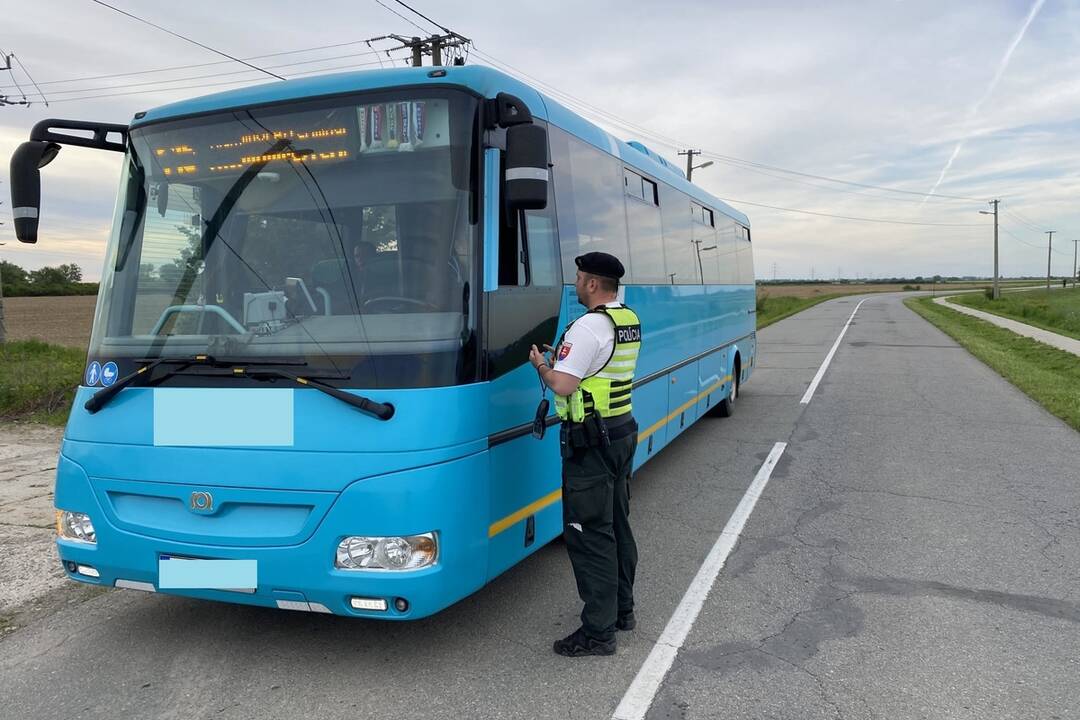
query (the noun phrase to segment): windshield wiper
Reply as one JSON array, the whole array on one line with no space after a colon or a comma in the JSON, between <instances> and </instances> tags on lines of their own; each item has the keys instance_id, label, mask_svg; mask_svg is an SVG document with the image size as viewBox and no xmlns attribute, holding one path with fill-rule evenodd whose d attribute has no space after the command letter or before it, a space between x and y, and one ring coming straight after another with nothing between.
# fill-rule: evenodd
<instances>
[{"instance_id":1,"label":"windshield wiper","mask_svg":"<svg viewBox=\"0 0 1080 720\"><path fill-rule=\"evenodd\" d=\"M206 360L208 356L197 356L190 358L156 358L151 360L134 372L118 380L112 385L96 392L83 406L91 414L95 414L114 398L120 391L136 382L137 380L149 378L148 372L157 366L165 364L176 365L162 379L180 372L190 365Z\"/></svg>"},{"instance_id":2,"label":"windshield wiper","mask_svg":"<svg viewBox=\"0 0 1080 720\"><path fill-rule=\"evenodd\" d=\"M296 361L285 360L274 362L235 362L208 355L198 355L188 358L140 358L135 362L146 363L134 372L118 380L112 385L96 392L83 406L91 414L96 413L112 400L122 390L140 380L149 381L149 371L160 365L174 365L169 371L154 380L159 382L183 372L192 365L205 365L211 367L229 367L235 365L281 365L306 366L307 362L302 360Z\"/></svg>"},{"instance_id":3,"label":"windshield wiper","mask_svg":"<svg viewBox=\"0 0 1080 720\"><path fill-rule=\"evenodd\" d=\"M272 376L291 380L306 387L311 387L374 416L383 421L389 420L394 415L395 409L393 405L388 403L381 403L362 396L352 394L309 377L301 377L281 369L270 367L257 367L251 370L243 366L233 367L233 375L238 376Z\"/></svg>"},{"instance_id":4,"label":"windshield wiper","mask_svg":"<svg viewBox=\"0 0 1080 720\"><path fill-rule=\"evenodd\" d=\"M160 364L175 365L164 374L154 379L155 383L182 373L193 365L206 366L212 368L230 368L232 372L215 374L219 377L257 376L269 376L287 379L307 387L311 387L372 415L381 420L389 420L394 414L394 407L388 403L380 403L367 398L349 393L319 381L310 376L302 377L281 369L280 366L307 366L306 361L231 361L207 355L199 355L189 358L156 358L139 360L147 363L134 372L118 380L111 386L98 391L85 403L84 408L93 415L106 405L122 390L140 380L149 381L149 372Z\"/></svg>"}]
</instances>

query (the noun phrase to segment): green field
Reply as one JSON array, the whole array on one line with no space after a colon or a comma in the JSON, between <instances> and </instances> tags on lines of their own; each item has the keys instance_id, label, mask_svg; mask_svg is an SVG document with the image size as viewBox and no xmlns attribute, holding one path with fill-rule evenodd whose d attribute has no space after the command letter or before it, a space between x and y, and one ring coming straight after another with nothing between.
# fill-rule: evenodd
<instances>
[{"instance_id":1,"label":"green field","mask_svg":"<svg viewBox=\"0 0 1080 720\"><path fill-rule=\"evenodd\" d=\"M59 426L64 425L73 400L75 390L81 380L86 355L84 350L52 345L37 341L20 341L0 344L0 420L36 422Z\"/></svg>"},{"instance_id":2,"label":"green field","mask_svg":"<svg viewBox=\"0 0 1080 720\"><path fill-rule=\"evenodd\" d=\"M980 293L975 293L953 297L950 301L1009 318L1080 340L1080 288L1063 289L1017 292L1002 294L1001 298L995 301Z\"/></svg>"},{"instance_id":3,"label":"green field","mask_svg":"<svg viewBox=\"0 0 1080 720\"><path fill-rule=\"evenodd\" d=\"M992 324L933 303L931 297L905 299L905 304L951 337L976 357L1075 429L1080 431L1080 358L1073 354L1016 334Z\"/></svg>"},{"instance_id":4,"label":"green field","mask_svg":"<svg viewBox=\"0 0 1080 720\"><path fill-rule=\"evenodd\" d=\"M758 295L756 303L757 314L756 314L758 330L827 300L843 296L846 293L832 293L814 297L780 296L774 296L763 293Z\"/></svg>"}]
</instances>

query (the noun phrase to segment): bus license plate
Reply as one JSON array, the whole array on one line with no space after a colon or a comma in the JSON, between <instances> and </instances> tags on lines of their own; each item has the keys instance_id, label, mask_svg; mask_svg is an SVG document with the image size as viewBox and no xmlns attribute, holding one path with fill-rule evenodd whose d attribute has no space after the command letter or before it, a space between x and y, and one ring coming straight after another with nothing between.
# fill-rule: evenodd
<instances>
[{"instance_id":1,"label":"bus license plate","mask_svg":"<svg viewBox=\"0 0 1080 720\"><path fill-rule=\"evenodd\" d=\"M164 590L173 589L210 589L253 593L257 587L257 560L220 560L189 558L162 554L159 558L159 588Z\"/></svg>"}]
</instances>

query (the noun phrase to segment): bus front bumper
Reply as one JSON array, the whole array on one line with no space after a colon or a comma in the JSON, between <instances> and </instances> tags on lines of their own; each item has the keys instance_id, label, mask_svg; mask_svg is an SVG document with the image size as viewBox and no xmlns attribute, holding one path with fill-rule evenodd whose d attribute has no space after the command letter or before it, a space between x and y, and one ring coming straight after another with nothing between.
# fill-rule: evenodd
<instances>
[{"instance_id":1,"label":"bus front bumper","mask_svg":"<svg viewBox=\"0 0 1080 720\"><path fill-rule=\"evenodd\" d=\"M475 498L487 498L486 453L479 453L448 462L356 481L339 494L311 536L299 544L272 547L205 544L154 537L123 529L111 519L83 468L61 454L57 471L56 508L90 515L96 535L96 544L58 538L58 554L69 578L80 582L243 604L395 620L417 619L438 612L482 586L486 580L487 552L486 508L475 508ZM414 570L348 570L335 567L336 547L345 536L414 536L428 531L436 534L438 545L436 561L432 566ZM163 556L213 560L248 560L256 563L257 585L253 590L193 589L161 588L158 565Z\"/></svg>"}]
</instances>

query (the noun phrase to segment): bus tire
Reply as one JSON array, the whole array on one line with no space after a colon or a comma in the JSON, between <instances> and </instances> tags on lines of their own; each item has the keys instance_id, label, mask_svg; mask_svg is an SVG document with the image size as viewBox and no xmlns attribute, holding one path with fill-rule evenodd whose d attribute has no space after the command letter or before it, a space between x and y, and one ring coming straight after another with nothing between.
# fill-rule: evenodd
<instances>
[{"instance_id":1,"label":"bus tire","mask_svg":"<svg viewBox=\"0 0 1080 720\"><path fill-rule=\"evenodd\" d=\"M733 379L728 396L719 402L715 408L715 416L725 418L730 417L734 414L735 404L738 392L738 388L737 379Z\"/></svg>"},{"instance_id":2,"label":"bus tire","mask_svg":"<svg viewBox=\"0 0 1080 720\"><path fill-rule=\"evenodd\" d=\"M738 357L736 357L732 380L728 395L718 403L709 414L715 417L729 418L734 414L735 404L738 394L739 387L738 387L741 368L741 364Z\"/></svg>"}]
</instances>

